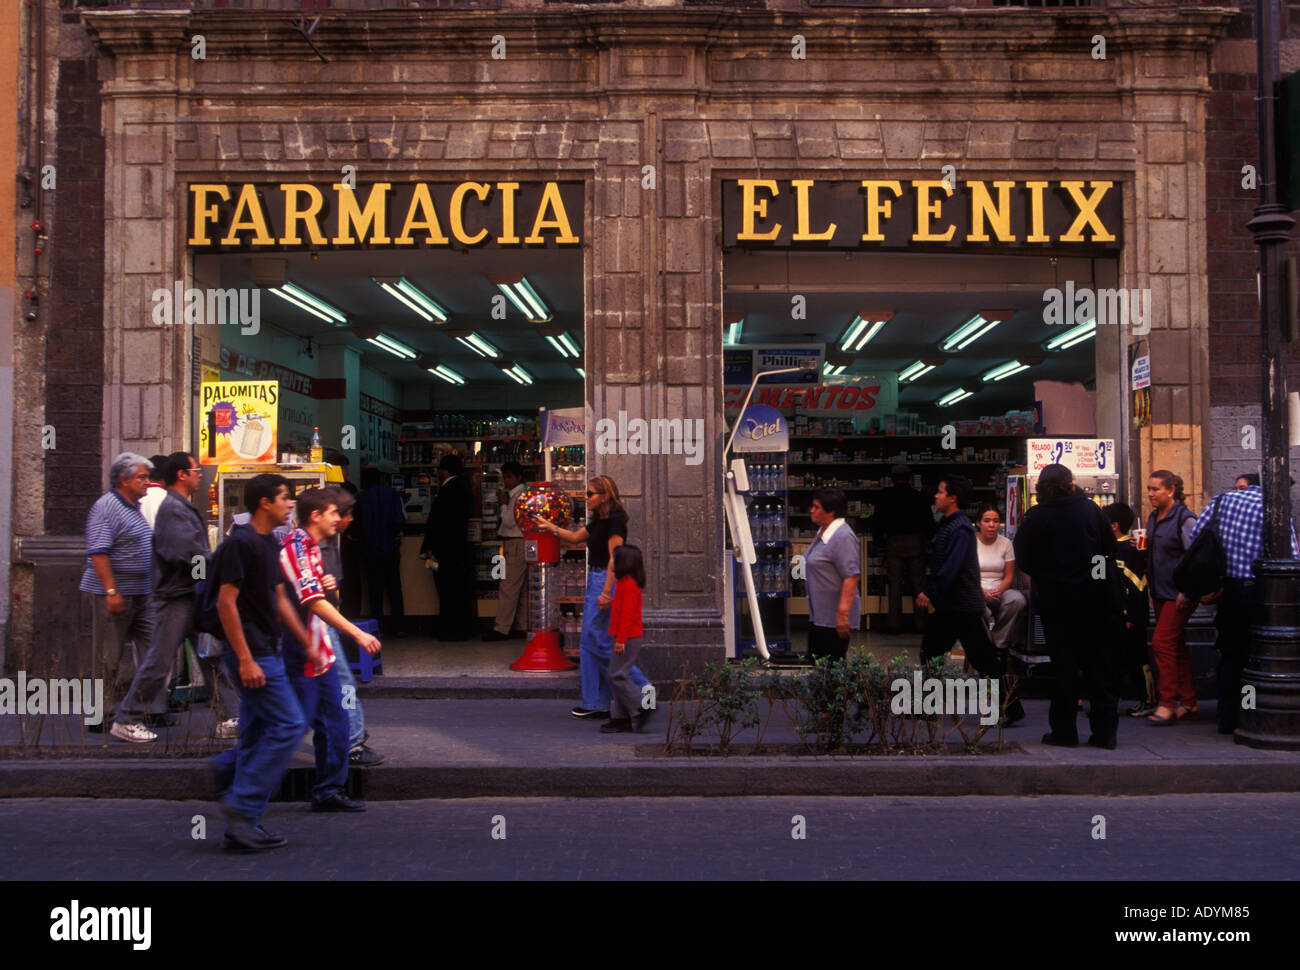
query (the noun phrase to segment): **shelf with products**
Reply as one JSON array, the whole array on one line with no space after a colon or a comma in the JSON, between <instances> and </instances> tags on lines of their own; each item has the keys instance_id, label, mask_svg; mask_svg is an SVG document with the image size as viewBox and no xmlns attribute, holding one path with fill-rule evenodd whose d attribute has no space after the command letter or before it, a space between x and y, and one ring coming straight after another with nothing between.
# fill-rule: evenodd
<instances>
[{"instance_id":1,"label":"shelf with products","mask_svg":"<svg viewBox=\"0 0 1300 970\"><path fill-rule=\"evenodd\" d=\"M751 569L762 627L771 650L789 650L790 632L788 601L790 597L790 544L787 537L789 526L786 485L787 471L784 452L743 452L750 491L743 493L756 560ZM752 619L747 621L749 606L740 563L733 559L735 600L733 607L733 622L740 656L747 649L755 649Z\"/></svg>"}]
</instances>

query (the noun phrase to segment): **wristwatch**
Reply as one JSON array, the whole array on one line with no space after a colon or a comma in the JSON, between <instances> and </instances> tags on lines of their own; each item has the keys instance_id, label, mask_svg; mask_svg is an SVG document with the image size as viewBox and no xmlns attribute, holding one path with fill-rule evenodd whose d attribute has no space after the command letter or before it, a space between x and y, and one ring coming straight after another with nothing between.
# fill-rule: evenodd
<instances>
[{"instance_id":1,"label":"wristwatch","mask_svg":"<svg viewBox=\"0 0 1300 970\"><path fill-rule=\"evenodd\" d=\"M118 595L118 591L114 588L107 588L105 596L114 596Z\"/></svg>"}]
</instances>

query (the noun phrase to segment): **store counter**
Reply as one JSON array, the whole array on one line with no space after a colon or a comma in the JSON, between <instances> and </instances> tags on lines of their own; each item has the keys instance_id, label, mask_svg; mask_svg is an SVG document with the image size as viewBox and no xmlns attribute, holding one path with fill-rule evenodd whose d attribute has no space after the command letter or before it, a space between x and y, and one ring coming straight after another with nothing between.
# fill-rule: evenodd
<instances>
[{"instance_id":1,"label":"store counter","mask_svg":"<svg viewBox=\"0 0 1300 970\"><path fill-rule=\"evenodd\" d=\"M406 535L402 537L400 564L400 575L406 616L429 616L439 613L439 604L434 577L434 571L427 566L427 561L418 557L423 537L421 529L421 535Z\"/></svg>"}]
</instances>

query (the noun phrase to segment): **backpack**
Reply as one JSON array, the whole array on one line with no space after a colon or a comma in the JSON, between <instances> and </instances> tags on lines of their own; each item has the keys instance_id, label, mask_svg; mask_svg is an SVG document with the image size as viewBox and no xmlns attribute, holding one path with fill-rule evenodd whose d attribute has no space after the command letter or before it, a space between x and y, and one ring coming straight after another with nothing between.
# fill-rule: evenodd
<instances>
[{"instance_id":1,"label":"backpack","mask_svg":"<svg viewBox=\"0 0 1300 970\"><path fill-rule=\"evenodd\" d=\"M194 585L193 626L197 632L224 639L224 631L217 608L220 584L212 577L196 580Z\"/></svg>"},{"instance_id":2,"label":"backpack","mask_svg":"<svg viewBox=\"0 0 1300 970\"><path fill-rule=\"evenodd\" d=\"M1227 573L1227 558L1215 524L1222 495L1215 499L1209 520L1197 535L1174 570L1173 579L1175 588L1190 599L1198 600L1203 596L1216 592L1225 586Z\"/></svg>"}]
</instances>

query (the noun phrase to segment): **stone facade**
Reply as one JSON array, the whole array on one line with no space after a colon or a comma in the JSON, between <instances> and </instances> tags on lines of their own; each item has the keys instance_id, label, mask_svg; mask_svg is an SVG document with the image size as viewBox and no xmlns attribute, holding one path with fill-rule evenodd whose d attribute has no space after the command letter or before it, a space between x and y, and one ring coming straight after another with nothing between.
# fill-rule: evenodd
<instances>
[{"instance_id":1,"label":"stone facade","mask_svg":"<svg viewBox=\"0 0 1300 970\"><path fill-rule=\"evenodd\" d=\"M600 468L625 485L637 537L648 553L647 670L660 677L680 668L680 660L720 655L723 525L717 469L722 445L720 179L742 177L937 177L941 165L955 164L960 178L1074 176L1118 179L1124 190L1123 286L1152 289L1155 424L1129 445L1132 471L1163 465L1185 469L1189 493L1204 489L1209 456L1201 432L1209 420L1204 136L1210 50L1228 15L1211 9L1116 9L1051 16L1038 11L787 11L652 7L612 11L548 6L511 12L355 13L324 18L312 39L330 59L322 64L283 17L213 12L82 12L82 23L98 54L78 78L98 79L103 139L103 408L94 460L102 471L117 450L168 451L187 444L193 417L189 376L194 350L184 329L154 327L143 310L153 289L190 278L182 199L189 180L324 180L351 163L362 178L582 179L586 184L584 281L589 405L598 413L645 417L700 416L711 431L701 466L661 457L602 456ZM206 37L206 61L191 59L190 37ZM1110 38L1105 60L1089 55L1098 32ZM504 61L488 56L497 33L508 39ZM218 342L204 334L199 354L211 361ZM806 58L791 57L795 34L806 40ZM642 188L646 166L654 166L656 188Z\"/></svg>"},{"instance_id":2,"label":"stone facade","mask_svg":"<svg viewBox=\"0 0 1300 970\"><path fill-rule=\"evenodd\" d=\"M1210 77L1211 89L1207 126L1206 196L1209 273L1210 354L1214 364L1211 387L1212 493L1231 487L1238 474L1260 471L1262 456L1260 404L1262 397L1260 306L1255 283L1260 264L1259 249L1247 227L1258 204L1258 191L1248 187L1246 166L1258 164L1258 126L1256 64L1252 3L1240 3L1241 12L1230 21L1223 40L1214 48ZM1300 18L1287 17L1284 3L1280 55L1283 76L1300 68ZM1300 345L1293 345L1288 352L1289 386L1295 388L1300 366ZM1292 489L1292 511L1300 510L1300 489ZM1300 255L1300 247L1294 239L1288 246L1288 255ZM1291 449L1292 469L1300 451Z\"/></svg>"}]
</instances>

